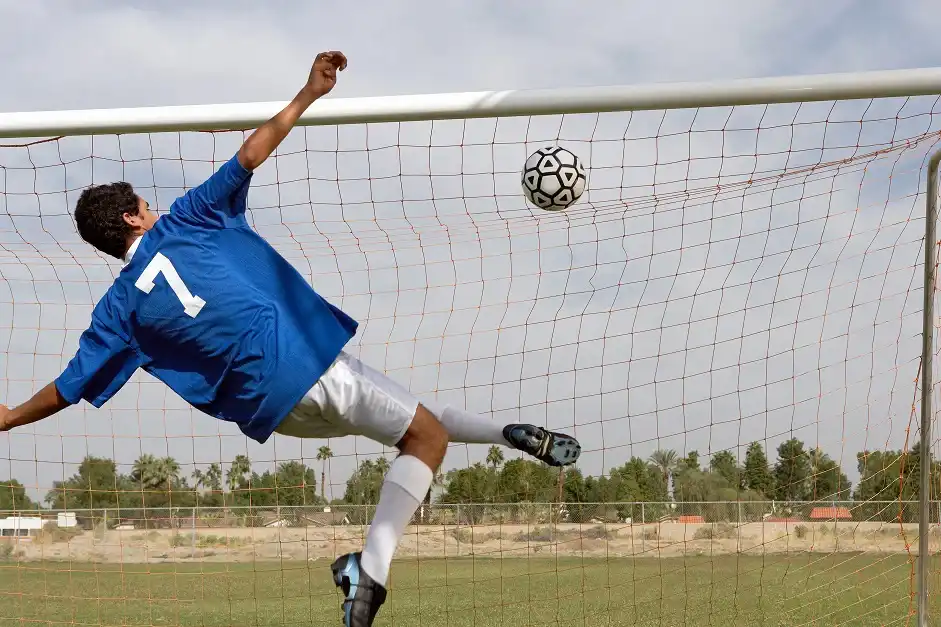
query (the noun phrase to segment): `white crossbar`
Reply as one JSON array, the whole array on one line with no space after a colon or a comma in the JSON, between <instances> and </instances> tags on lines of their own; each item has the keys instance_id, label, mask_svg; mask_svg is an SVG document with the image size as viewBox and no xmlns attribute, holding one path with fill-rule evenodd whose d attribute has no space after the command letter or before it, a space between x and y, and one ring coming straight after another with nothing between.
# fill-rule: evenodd
<instances>
[{"instance_id":1,"label":"white crossbar","mask_svg":"<svg viewBox=\"0 0 941 627\"><path fill-rule=\"evenodd\" d=\"M510 91L497 91L359 98L328 98L311 108L300 121L304 125L322 125L599 112L703 107L941 94L941 67L907 70L735 80L714 82ZM215 130L255 128L280 110L286 102L10 113L0 113L0 138L15 138L191 130Z\"/></svg>"}]
</instances>

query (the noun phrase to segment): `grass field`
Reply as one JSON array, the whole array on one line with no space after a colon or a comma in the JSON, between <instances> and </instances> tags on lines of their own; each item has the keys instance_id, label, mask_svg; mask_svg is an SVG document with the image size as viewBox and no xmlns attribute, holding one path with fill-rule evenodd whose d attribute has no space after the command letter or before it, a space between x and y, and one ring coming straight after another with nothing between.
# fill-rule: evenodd
<instances>
[{"instance_id":1,"label":"grass field","mask_svg":"<svg viewBox=\"0 0 941 627\"><path fill-rule=\"evenodd\" d=\"M831 555L757 557L732 555L660 559L465 559L398 561L393 568L391 597L376 623L382 625L482 627L630 625L644 626L831 625L869 626L915 624L910 612L910 564L904 556L847 554ZM164 625L207 626L340 625L339 597L331 582L327 559L309 562L225 563L128 565L34 562L0 564L0 627L32 625Z\"/></svg>"}]
</instances>

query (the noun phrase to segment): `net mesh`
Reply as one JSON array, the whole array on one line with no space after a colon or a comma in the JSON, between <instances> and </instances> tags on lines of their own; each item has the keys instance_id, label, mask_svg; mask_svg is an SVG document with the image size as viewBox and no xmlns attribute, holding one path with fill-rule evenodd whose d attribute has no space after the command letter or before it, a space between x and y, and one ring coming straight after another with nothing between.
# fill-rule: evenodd
<instances>
[{"instance_id":1,"label":"net mesh","mask_svg":"<svg viewBox=\"0 0 941 627\"><path fill-rule=\"evenodd\" d=\"M403 541L391 576L392 597L379 620L462 625L521 624L912 624L918 511L918 377L921 351L926 157L939 141L939 98L921 97L698 109L298 128L254 176L248 221L326 297L362 323L350 352L424 396L465 407L502 423L529 422L574 434L585 448L577 468L557 473L506 450L451 444L441 475ZM104 625L331 624L340 618L326 566L335 555L359 548L393 451L361 438L303 441L276 436L264 446L195 411L151 376L139 372L103 410L82 405L0 438L0 479L12 479L1 489L0 622ZM142 134L0 141L0 399L16 405L59 374L72 354L94 306L121 268L79 240L70 212L83 187L126 179L159 213L236 152L246 132ZM565 213L542 212L525 205L519 171L530 152L553 143L571 149L589 168L588 192Z\"/></svg>"}]
</instances>

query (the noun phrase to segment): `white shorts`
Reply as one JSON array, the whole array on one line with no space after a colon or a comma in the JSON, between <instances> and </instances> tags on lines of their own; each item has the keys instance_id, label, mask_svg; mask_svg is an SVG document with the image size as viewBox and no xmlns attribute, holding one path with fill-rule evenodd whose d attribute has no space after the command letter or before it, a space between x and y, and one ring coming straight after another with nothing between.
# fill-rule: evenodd
<instances>
[{"instance_id":1,"label":"white shorts","mask_svg":"<svg viewBox=\"0 0 941 627\"><path fill-rule=\"evenodd\" d=\"M325 438L361 435L390 447L395 446L405 434L420 403L409 391L382 373L367 366L351 355L342 352L334 362L276 429L279 434L301 438Z\"/></svg>"}]
</instances>

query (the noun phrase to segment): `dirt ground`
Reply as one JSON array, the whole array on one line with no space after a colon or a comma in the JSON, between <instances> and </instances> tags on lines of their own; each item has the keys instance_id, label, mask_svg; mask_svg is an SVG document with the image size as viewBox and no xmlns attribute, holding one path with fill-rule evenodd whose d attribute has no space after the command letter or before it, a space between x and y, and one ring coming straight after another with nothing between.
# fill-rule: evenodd
<instances>
[{"instance_id":1,"label":"dirt ground","mask_svg":"<svg viewBox=\"0 0 941 627\"><path fill-rule=\"evenodd\" d=\"M601 525L560 524L553 527L516 525L488 526L422 526L409 529L397 553L397 558L433 558L471 556L502 558L535 556L632 557L676 557L689 555L820 553L844 552L893 553L917 552L917 526L892 523L750 523L739 526L724 524L683 524L669 522L641 525L617 524ZM361 548L366 528L357 526L293 528L246 528L181 530L84 532L69 538L56 535L16 541L7 557L19 560L67 560L108 563L141 563L191 561L249 562L271 560L324 560ZM941 533L930 544L937 551Z\"/></svg>"}]
</instances>

